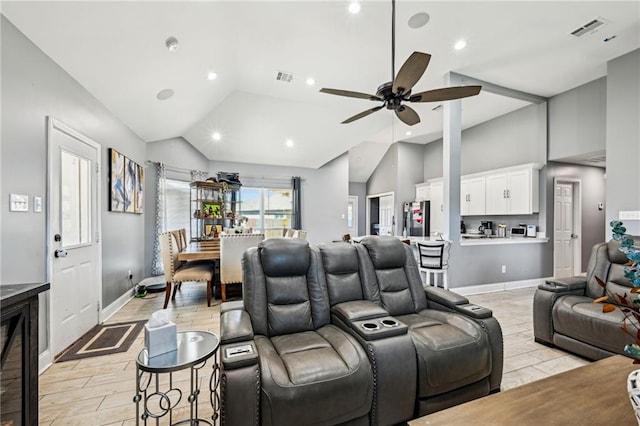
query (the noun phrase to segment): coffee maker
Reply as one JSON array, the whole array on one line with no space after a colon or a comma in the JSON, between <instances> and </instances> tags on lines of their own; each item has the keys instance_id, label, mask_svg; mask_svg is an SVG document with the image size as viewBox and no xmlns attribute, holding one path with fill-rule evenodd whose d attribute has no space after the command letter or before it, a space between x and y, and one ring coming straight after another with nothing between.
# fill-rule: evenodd
<instances>
[{"instance_id":1,"label":"coffee maker","mask_svg":"<svg viewBox=\"0 0 640 426\"><path fill-rule=\"evenodd\" d=\"M487 236L491 236L493 231L493 222L491 221L481 221L481 227L480 225L481 230L483 230L485 235Z\"/></svg>"}]
</instances>

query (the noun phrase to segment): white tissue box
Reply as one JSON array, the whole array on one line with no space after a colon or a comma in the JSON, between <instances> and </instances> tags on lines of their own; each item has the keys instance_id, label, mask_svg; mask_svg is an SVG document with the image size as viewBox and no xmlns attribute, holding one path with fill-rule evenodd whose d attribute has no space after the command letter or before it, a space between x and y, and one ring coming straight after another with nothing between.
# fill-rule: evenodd
<instances>
[{"instance_id":1,"label":"white tissue box","mask_svg":"<svg viewBox=\"0 0 640 426\"><path fill-rule=\"evenodd\" d=\"M157 328L149 328L148 324L145 324L145 347L147 348L148 356L152 357L177 350L177 333L176 324L170 321L169 323Z\"/></svg>"}]
</instances>

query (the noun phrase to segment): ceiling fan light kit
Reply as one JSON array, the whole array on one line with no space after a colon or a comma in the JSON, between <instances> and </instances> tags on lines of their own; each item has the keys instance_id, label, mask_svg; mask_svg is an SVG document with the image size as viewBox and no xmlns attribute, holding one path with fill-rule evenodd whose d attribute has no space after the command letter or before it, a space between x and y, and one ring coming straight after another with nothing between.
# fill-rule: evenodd
<instances>
[{"instance_id":1,"label":"ceiling fan light kit","mask_svg":"<svg viewBox=\"0 0 640 426\"><path fill-rule=\"evenodd\" d=\"M344 120L341 124L346 124L367 116L385 107L394 111L396 115L401 121L410 126L420 123L420 119L416 111L403 103L408 102L438 102L459 99L479 94L482 86L470 86L448 87L420 92L412 95L411 90L425 72L431 59L431 55L423 52L413 52L395 75L395 0L392 0L392 81L384 83L378 87L375 95L338 89L321 88L320 92L334 95L378 101L383 101L382 105L366 110Z\"/></svg>"}]
</instances>

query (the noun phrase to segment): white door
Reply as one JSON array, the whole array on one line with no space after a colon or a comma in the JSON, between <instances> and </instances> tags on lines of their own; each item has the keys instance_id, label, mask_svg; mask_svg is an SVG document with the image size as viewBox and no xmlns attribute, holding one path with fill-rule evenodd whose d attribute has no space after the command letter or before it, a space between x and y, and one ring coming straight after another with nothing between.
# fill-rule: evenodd
<instances>
[{"instance_id":1,"label":"white door","mask_svg":"<svg viewBox=\"0 0 640 426\"><path fill-rule=\"evenodd\" d=\"M358 236L358 196L348 196L347 213L347 223L348 233L353 237Z\"/></svg>"},{"instance_id":2,"label":"white door","mask_svg":"<svg viewBox=\"0 0 640 426\"><path fill-rule=\"evenodd\" d=\"M574 266L573 262L574 254L574 231L573 208L573 186L569 183L556 183L554 191L554 276L558 278L563 277L569 277L574 275Z\"/></svg>"},{"instance_id":3,"label":"white door","mask_svg":"<svg viewBox=\"0 0 640 426\"><path fill-rule=\"evenodd\" d=\"M379 197L379 235L394 235L393 227L394 205L393 195L388 195Z\"/></svg>"},{"instance_id":4,"label":"white door","mask_svg":"<svg viewBox=\"0 0 640 426\"><path fill-rule=\"evenodd\" d=\"M99 187L100 145L51 118L49 122L49 222L49 239L51 316L50 327L52 356L58 354L98 323L101 282L99 227Z\"/></svg>"}]
</instances>

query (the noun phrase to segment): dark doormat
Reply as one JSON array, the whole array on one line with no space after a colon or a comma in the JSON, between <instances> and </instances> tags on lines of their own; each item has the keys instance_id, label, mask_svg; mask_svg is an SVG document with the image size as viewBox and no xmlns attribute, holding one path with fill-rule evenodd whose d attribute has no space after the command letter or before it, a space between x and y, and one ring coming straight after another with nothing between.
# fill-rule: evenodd
<instances>
[{"instance_id":1,"label":"dark doormat","mask_svg":"<svg viewBox=\"0 0 640 426\"><path fill-rule=\"evenodd\" d=\"M107 355L127 351L139 334L147 320L141 320L139 321L125 322L121 323L97 325L83 336L68 349L65 353L55 360L55 362L61 362L86 358L96 356Z\"/></svg>"}]
</instances>

